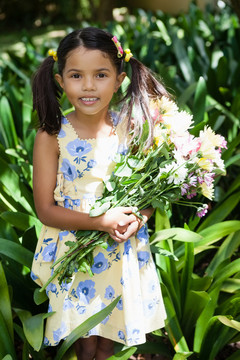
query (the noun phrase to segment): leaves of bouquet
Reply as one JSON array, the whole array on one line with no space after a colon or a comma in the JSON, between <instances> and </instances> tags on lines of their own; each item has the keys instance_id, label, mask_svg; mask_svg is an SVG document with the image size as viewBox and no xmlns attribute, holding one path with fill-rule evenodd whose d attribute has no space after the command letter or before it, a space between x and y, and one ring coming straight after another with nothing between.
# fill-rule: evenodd
<instances>
[{"instance_id":1,"label":"leaves of bouquet","mask_svg":"<svg viewBox=\"0 0 240 360\"><path fill-rule=\"evenodd\" d=\"M111 204L110 202L107 202L100 205L97 201L95 205L95 206L92 207L89 213L90 217L94 217L99 216L103 214L110 208Z\"/></svg>"}]
</instances>

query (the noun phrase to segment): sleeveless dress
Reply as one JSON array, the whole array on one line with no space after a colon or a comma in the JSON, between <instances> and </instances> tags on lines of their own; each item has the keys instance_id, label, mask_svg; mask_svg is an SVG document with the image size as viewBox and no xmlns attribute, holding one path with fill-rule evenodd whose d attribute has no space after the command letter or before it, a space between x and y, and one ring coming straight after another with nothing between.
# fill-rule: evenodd
<instances>
[{"instance_id":1,"label":"sleeveless dress","mask_svg":"<svg viewBox=\"0 0 240 360\"><path fill-rule=\"evenodd\" d=\"M121 294L121 299L110 315L83 337L98 335L129 346L144 343L146 339L146 334L163 327L166 315L155 265L152 258L149 245L147 227L143 226L139 231L136 236L123 243L116 243L105 250L99 247L94 250L94 264L91 268L94 274L92 277L85 273L77 272L73 277L71 282L59 285L56 278L48 286L46 290L49 300L48 312L56 312L47 319L45 333L44 344L48 346L54 346L64 339L78 326L90 317L108 305ZM112 173L115 164L113 158L116 153L124 151L124 147L120 142L121 137L119 133L121 126L116 126L116 134L109 137L81 140L67 118L63 117L61 129L57 137L60 151L58 164L57 181L54 196L57 205L70 209L87 213L96 199L101 196L103 189L103 180ZM64 242L75 240L75 231L68 231L43 225L37 245L33 261L31 274L32 278L41 287L51 275L50 266L69 249Z\"/></svg>"}]
</instances>

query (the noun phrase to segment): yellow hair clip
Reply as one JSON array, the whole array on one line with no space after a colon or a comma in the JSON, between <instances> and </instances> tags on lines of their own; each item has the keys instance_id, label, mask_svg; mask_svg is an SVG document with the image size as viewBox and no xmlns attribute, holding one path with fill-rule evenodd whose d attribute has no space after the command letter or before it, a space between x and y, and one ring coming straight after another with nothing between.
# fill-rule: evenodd
<instances>
[{"instance_id":1,"label":"yellow hair clip","mask_svg":"<svg viewBox=\"0 0 240 360\"><path fill-rule=\"evenodd\" d=\"M58 61L57 53L58 52L52 49L51 48L48 52L48 55L53 57L54 61Z\"/></svg>"},{"instance_id":2,"label":"yellow hair clip","mask_svg":"<svg viewBox=\"0 0 240 360\"><path fill-rule=\"evenodd\" d=\"M131 49L128 49L124 50L126 54L125 57L125 62L129 62L130 59L133 55L130 50Z\"/></svg>"}]
</instances>

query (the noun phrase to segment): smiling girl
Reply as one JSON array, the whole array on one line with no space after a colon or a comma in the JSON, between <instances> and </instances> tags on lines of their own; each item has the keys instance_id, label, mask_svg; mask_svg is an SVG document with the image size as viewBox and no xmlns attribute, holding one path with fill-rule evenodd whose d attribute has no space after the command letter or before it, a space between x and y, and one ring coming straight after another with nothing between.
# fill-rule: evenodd
<instances>
[{"instance_id":1,"label":"smiling girl","mask_svg":"<svg viewBox=\"0 0 240 360\"><path fill-rule=\"evenodd\" d=\"M56 345L84 321L105 307L121 294L121 299L110 315L76 343L78 359L85 360L95 359L100 360L106 359L113 354L114 341L130 346L146 342L146 334L164 326L165 312L159 282L149 246L147 228L132 212L131 207L119 207L109 210L103 215L96 217L89 217L89 211L95 200L101 196L103 189L103 182L114 170L114 154L124 151L130 130L134 131L134 136L141 133L144 119L149 119L150 130L152 125L148 106L150 97L168 96L167 92L146 67L132 56L129 50L124 52L116 37L102 30L91 27L69 33L60 43L57 52L46 58L35 75L33 82L33 102L39 118L39 128L34 145L33 178L34 199L37 213L43 225L36 249L32 269L32 278L41 286L47 281L51 274L50 266L68 250L66 241L75 241L75 230L98 230L107 232L116 243L105 250L97 246L94 254L93 277L81 272L76 272L70 283L63 283L59 285L56 279L48 285L46 292L49 298L49 312L55 312L47 320L44 344L50 346ZM123 105L119 114L110 111L109 107L113 96L118 90L126 75L124 71L125 63L129 63L132 70L131 81L123 101ZM62 115L59 100L63 90L74 109L67 117ZM145 221L152 215L152 208L141 211ZM54 76L54 65L56 61L58 70ZM149 137L147 144L152 143ZM132 119L134 108L134 122Z\"/></svg>"}]
</instances>

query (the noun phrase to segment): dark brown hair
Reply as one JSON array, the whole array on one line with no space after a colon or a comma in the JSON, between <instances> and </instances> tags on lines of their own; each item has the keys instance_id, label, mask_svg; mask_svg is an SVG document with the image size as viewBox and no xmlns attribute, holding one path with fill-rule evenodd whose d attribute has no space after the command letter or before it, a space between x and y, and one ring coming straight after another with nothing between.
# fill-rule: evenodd
<instances>
[{"instance_id":1,"label":"dark brown hair","mask_svg":"<svg viewBox=\"0 0 240 360\"><path fill-rule=\"evenodd\" d=\"M128 118L126 131L129 131L134 109L134 135L141 133L144 120L149 120L150 136L147 142L150 142L152 137L152 123L149 111L149 99L165 96L170 96L162 84L152 73L150 69L146 68L142 63L132 56L129 62L131 66L131 81L122 102L123 105L121 109L120 115ZM48 56L43 62L34 76L32 88L33 92L33 107L37 112L41 129L45 130L50 134L54 134L59 132L61 125L61 119L62 115L59 101L62 91L54 79L54 72L53 70L55 61L52 56ZM113 35L100 29L93 27L87 27L72 32L62 39L57 50L57 62L59 75L62 75L69 52L81 46L90 49L105 52L116 68L118 75L123 71L124 63L124 55L121 59L117 55L117 49L112 39Z\"/></svg>"}]
</instances>

